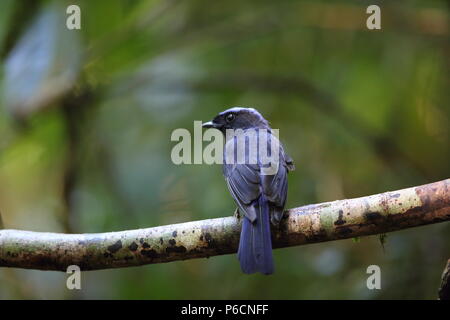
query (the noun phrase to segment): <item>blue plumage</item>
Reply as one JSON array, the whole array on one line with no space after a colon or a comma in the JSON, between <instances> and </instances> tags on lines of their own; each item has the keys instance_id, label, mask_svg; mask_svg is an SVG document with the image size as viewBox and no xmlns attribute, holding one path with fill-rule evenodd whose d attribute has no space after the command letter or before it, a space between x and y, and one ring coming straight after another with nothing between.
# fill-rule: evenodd
<instances>
[{"instance_id":1,"label":"blue plumage","mask_svg":"<svg viewBox=\"0 0 450 320\"><path fill-rule=\"evenodd\" d=\"M252 108L231 108L221 113L211 121L204 124L205 128L216 128L227 136L228 130L241 131L246 136L244 141L250 141L252 132L258 144L258 157L255 163L247 162L243 163L235 162L227 163L226 158L223 167L223 172L229 190L238 207L243 219L238 255L242 271L248 274L259 272L270 275L274 270L270 225L278 226L282 218L287 195L287 172L294 169L293 160L285 153L281 144L273 134L267 120L263 118L259 112ZM251 159L251 148L246 144L239 146L237 137L227 139L224 148L224 155L235 155L239 152L245 152L245 159ZM259 152L266 149L270 150L271 155L278 151L276 171L267 174L267 165L260 158ZM276 143L277 149L272 150L271 141ZM268 145L259 145L264 142Z\"/></svg>"},{"instance_id":2,"label":"blue plumage","mask_svg":"<svg viewBox=\"0 0 450 320\"><path fill-rule=\"evenodd\" d=\"M257 214L257 218L252 222L244 216L238 252L238 259L239 259L242 271L247 274L258 272L265 274L272 274L274 271L274 266L272 252L272 246L269 217L269 204L264 195L260 195L259 199L253 205Z\"/></svg>"}]
</instances>

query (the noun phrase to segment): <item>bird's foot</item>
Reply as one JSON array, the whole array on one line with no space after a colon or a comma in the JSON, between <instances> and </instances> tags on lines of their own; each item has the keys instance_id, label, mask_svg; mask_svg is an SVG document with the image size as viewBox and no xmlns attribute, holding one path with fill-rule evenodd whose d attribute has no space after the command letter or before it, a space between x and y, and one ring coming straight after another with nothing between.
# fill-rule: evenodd
<instances>
[{"instance_id":1,"label":"bird's foot","mask_svg":"<svg viewBox=\"0 0 450 320\"><path fill-rule=\"evenodd\" d=\"M239 208L236 208L234 212L233 216L239 220L240 220L241 215L240 217L240 215Z\"/></svg>"}]
</instances>

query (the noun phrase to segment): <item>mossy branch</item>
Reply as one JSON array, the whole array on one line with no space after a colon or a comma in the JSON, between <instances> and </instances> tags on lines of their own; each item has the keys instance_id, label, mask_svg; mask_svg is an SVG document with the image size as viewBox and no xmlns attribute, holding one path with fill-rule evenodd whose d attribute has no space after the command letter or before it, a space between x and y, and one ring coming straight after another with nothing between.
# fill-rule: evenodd
<instances>
[{"instance_id":1,"label":"mossy branch","mask_svg":"<svg viewBox=\"0 0 450 320\"><path fill-rule=\"evenodd\" d=\"M91 270L126 267L214 256L236 252L238 246L240 231L240 221L234 217L225 217L136 230L93 234L66 234L35 232L15 230L0 230L0 267L9 267L65 271L69 265L77 265L83 270ZM273 228L272 232L274 248L278 248L378 234L439 222L450 221L450 179L416 187L364 197L304 206L288 210L279 228Z\"/></svg>"}]
</instances>

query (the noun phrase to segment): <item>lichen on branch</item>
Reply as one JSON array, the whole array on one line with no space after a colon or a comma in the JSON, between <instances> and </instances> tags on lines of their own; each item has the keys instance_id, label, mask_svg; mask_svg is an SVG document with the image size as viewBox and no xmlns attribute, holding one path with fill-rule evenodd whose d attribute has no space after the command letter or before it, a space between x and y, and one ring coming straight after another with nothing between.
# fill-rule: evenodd
<instances>
[{"instance_id":1,"label":"lichen on branch","mask_svg":"<svg viewBox=\"0 0 450 320\"><path fill-rule=\"evenodd\" d=\"M67 234L36 232L15 230L0 230L0 267L8 267L65 271L69 265L77 265L83 270L93 270L126 267L214 256L237 252L241 221L234 217L225 217L142 229L92 234ZM279 228L272 228L273 248L278 248L378 234L434 223L450 221L450 178L435 183L353 199L341 200L304 206L287 210Z\"/></svg>"}]
</instances>

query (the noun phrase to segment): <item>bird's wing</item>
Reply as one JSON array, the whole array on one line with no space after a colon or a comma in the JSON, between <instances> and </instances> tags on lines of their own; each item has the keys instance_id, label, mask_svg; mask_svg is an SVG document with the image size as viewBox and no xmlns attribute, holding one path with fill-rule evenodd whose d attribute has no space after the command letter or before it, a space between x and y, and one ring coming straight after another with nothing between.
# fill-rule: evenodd
<instances>
[{"instance_id":1,"label":"bird's wing","mask_svg":"<svg viewBox=\"0 0 450 320\"><path fill-rule=\"evenodd\" d=\"M256 214L254 206L252 204L253 201L258 199L260 194L260 186L261 180L259 174L259 169L258 165L244 164L224 164L223 171L227 184L229 190L242 213L252 222L256 219Z\"/></svg>"},{"instance_id":2,"label":"bird's wing","mask_svg":"<svg viewBox=\"0 0 450 320\"><path fill-rule=\"evenodd\" d=\"M271 207L271 220L273 225L278 225L282 218L287 197L288 183L287 175L289 171L291 171L295 169L292 158L284 152L284 148L280 142L279 157L279 164L278 169L276 173L272 175L262 175L261 178L262 189L267 199L273 204Z\"/></svg>"},{"instance_id":3,"label":"bird's wing","mask_svg":"<svg viewBox=\"0 0 450 320\"><path fill-rule=\"evenodd\" d=\"M262 189L268 200L278 207L284 208L286 200L287 194L287 174L290 170L294 170L294 166L293 161L285 152L283 146L276 136L271 135L270 139L272 139L274 146L278 147L278 155L279 153L278 162L279 160L278 170L273 174L261 175ZM266 172L262 169L262 173Z\"/></svg>"},{"instance_id":4,"label":"bird's wing","mask_svg":"<svg viewBox=\"0 0 450 320\"><path fill-rule=\"evenodd\" d=\"M295 165L292 158L286 153L284 152L284 148L282 148L284 157L284 163L285 163L289 173L289 171L294 171L295 169Z\"/></svg>"},{"instance_id":5,"label":"bird's wing","mask_svg":"<svg viewBox=\"0 0 450 320\"><path fill-rule=\"evenodd\" d=\"M248 218L253 222L256 218L255 208L252 204L253 201L257 200L263 191L267 199L276 206L276 220L281 219L287 195L287 172L294 169L292 159L285 153L281 144L275 136L272 136L279 145L279 164L277 172L272 175L263 175L261 172L261 164L223 164L223 171L227 184L229 190L238 206L245 215ZM224 148L230 148L233 142L229 141Z\"/></svg>"},{"instance_id":6,"label":"bird's wing","mask_svg":"<svg viewBox=\"0 0 450 320\"><path fill-rule=\"evenodd\" d=\"M279 207L284 207L286 201L287 193L287 175L288 169L286 164L284 161L280 161L280 164L276 173L272 175L262 175L261 178L262 189L268 200L274 204Z\"/></svg>"}]
</instances>

